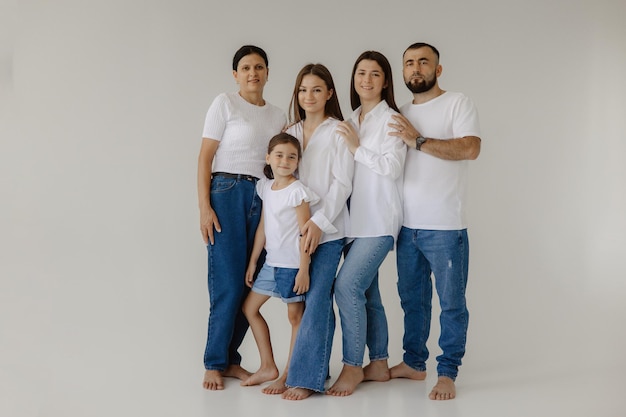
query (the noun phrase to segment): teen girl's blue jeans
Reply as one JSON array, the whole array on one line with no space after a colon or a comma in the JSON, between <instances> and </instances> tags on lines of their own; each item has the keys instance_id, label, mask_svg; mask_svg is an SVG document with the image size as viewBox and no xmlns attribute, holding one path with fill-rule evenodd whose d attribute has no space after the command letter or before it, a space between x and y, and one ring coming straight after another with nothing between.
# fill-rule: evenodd
<instances>
[{"instance_id":1,"label":"teen girl's blue jeans","mask_svg":"<svg viewBox=\"0 0 626 417\"><path fill-rule=\"evenodd\" d=\"M214 245L208 244L208 285L210 304L207 339L204 360L205 369L223 371L228 365L238 365L242 362L238 349L248 328L248 323L242 312L242 304L249 290L244 282L245 272L261 213L261 201L255 190L256 181L242 178L227 178L216 174L212 179L210 192L211 204L217 215L222 231L214 233ZM261 256L260 265L264 263L264 256Z\"/></svg>"},{"instance_id":2,"label":"teen girl's blue jeans","mask_svg":"<svg viewBox=\"0 0 626 417\"><path fill-rule=\"evenodd\" d=\"M304 388L323 393L325 382L329 374L329 364L335 326L335 317L333 307L333 285L344 245L344 238L320 244L312 256L310 267L310 288L305 297L305 308L293 350L286 383L288 387Z\"/></svg>"},{"instance_id":3,"label":"teen girl's blue jeans","mask_svg":"<svg viewBox=\"0 0 626 417\"><path fill-rule=\"evenodd\" d=\"M455 380L465 352L469 315L465 296L468 274L469 243L466 230L443 231L414 229L403 227L398 237L397 252L398 290L404 312L404 332L403 345L404 352L403 360L408 366L419 371L425 371L429 352L426 345L429 335L431 319L432 282L430 273L434 274L435 284L441 307L440 323L441 329L439 345L443 353L437 357L438 365L437 370L439 376L445 376Z\"/></svg>"},{"instance_id":4,"label":"teen girl's blue jeans","mask_svg":"<svg viewBox=\"0 0 626 417\"><path fill-rule=\"evenodd\" d=\"M339 310L341 321L343 349L343 363L352 366L362 366L366 344L368 348L370 361L388 359L388 329L386 317L379 290L378 281L378 270L388 253L393 248L394 240L392 236L356 238L351 244L340 270L335 285L335 297Z\"/></svg>"}]
</instances>

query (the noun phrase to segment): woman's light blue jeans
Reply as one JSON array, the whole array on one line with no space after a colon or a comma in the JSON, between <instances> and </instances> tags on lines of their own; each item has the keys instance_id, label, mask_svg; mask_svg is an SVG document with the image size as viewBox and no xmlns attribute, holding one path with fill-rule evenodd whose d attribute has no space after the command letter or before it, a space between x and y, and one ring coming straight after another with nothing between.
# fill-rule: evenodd
<instances>
[{"instance_id":1,"label":"woman's light blue jeans","mask_svg":"<svg viewBox=\"0 0 626 417\"><path fill-rule=\"evenodd\" d=\"M468 274L469 245L467 230L441 231L403 228L399 234L397 253L398 290L404 312L404 332L403 345L404 352L403 360L408 366L419 371L425 371L429 352L426 346L430 331L432 299L432 287L431 272L434 276L436 288L441 307L440 323L441 329L439 345L443 353L437 357L438 365L437 370L439 376L445 376L455 380L465 352L469 315L465 296Z\"/></svg>"},{"instance_id":2,"label":"woman's light blue jeans","mask_svg":"<svg viewBox=\"0 0 626 417\"><path fill-rule=\"evenodd\" d=\"M333 285L344 245L344 238L320 244L312 256L310 267L310 288L306 295L304 312L293 350L286 383L288 387L304 388L323 393L325 382L329 374L329 364L335 327L335 317L333 307Z\"/></svg>"},{"instance_id":3,"label":"woman's light blue jeans","mask_svg":"<svg viewBox=\"0 0 626 417\"><path fill-rule=\"evenodd\" d=\"M208 255L208 285L210 304L206 349L204 356L204 365L207 370L223 370L230 365L240 365L241 357L238 351L248 328L248 323L242 312L242 304L249 290L244 281L245 273L255 234L260 218L262 203L255 190L255 181L216 176L212 179L210 195L211 204L217 215L222 231L214 234L214 244L207 245ZM259 266L263 265L264 254L259 261Z\"/></svg>"},{"instance_id":4,"label":"woman's light blue jeans","mask_svg":"<svg viewBox=\"0 0 626 417\"><path fill-rule=\"evenodd\" d=\"M339 310L341 321L343 349L343 363L352 366L362 366L366 344L368 348L370 361L388 359L388 329L386 317L379 290L378 281L378 269L393 246L394 240L392 236L377 237L357 238L351 243L336 280L335 287L335 297Z\"/></svg>"}]
</instances>

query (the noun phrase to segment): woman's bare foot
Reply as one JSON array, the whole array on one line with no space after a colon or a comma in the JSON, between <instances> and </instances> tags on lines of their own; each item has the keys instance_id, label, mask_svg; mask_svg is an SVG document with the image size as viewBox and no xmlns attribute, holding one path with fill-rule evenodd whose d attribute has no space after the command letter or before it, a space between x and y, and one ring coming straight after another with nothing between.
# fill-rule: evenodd
<instances>
[{"instance_id":1,"label":"woman's bare foot","mask_svg":"<svg viewBox=\"0 0 626 417\"><path fill-rule=\"evenodd\" d=\"M286 384L285 386L286 380L286 376L285 372L282 376L274 381L268 386L262 389L262 393L270 395L276 395L284 393L287 389Z\"/></svg>"},{"instance_id":2,"label":"woman's bare foot","mask_svg":"<svg viewBox=\"0 0 626 417\"><path fill-rule=\"evenodd\" d=\"M224 388L223 380L221 371L217 370L205 370L204 379L202 384L205 389L210 390L223 390Z\"/></svg>"},{"instance_id":3,"label":"woman's bare foot","mask_svg":"<svg viewBox=\"0 0 626 417\"><path fill-rule=\"evenodd\" d=\"M363 381L364 377L364 372L362 367L358 366L352 366L343 364L344 365L337 381L331 386L327 392L328 395L339 396L348 396L353 393L357 385Z\"/></svg>"},{"instance_id":4,"label":"woman's bare foot","mask_svg":"<svg viewBox=\"0 0 626 417\"><path fill-rule=\"evenodd\" d=\"M222 375L225 377L231 377L239 379L243 381L244 380L250 377L252 374L248 371L243 368L239 365L230 365L223 371Z\"/></svg>"},{"instance_id":5,"label":"woman's bare foot","mask_svg":"<svg viewBox=\"0 0 626 417\"><path fill-rule=\"evenodd\" d=\"M447 400L454 399L456 395L456 391L454 382L450 377L439 376L437 384L433 388L428 397L432 400Z\"/></svg>"},{"instance_id":6,"label":"woman's bare foot","mask_svg":"<svg viewBox=\"0 0 626 417\"><path fill-rule=\"evenodd\" d=\"M401 362L401 363L391 368L390 369L390 378L406 378L414 380L424 380L426 377L426 371L418 371L408 366L405 362Z\"/></svg>"},{"instance_id":7,"label":"woman's bare foot","mask_svg":"<svg viewBox=\"0 0 626 417\"><path fill-rule=\"evenodd\" d=\"M311 396L315 391L309 389L303 388L289 388L282 394L282 398L288 400L302 400L307 398Z\"/></svg>"},{"instance_id":8,"label":"woman's bare foot","mask_svg":"<svg viewBox=\"0 0 626 417\"><path fill-rule=\"evenodd\" d=\"M242 381L240 385L243 386L252 386L261 384L268 381L271 381L277 378L279 374L277 367L271 367L269 368L260 368L258 371Z\"/></svg>"},{"instance_id":9,"label":"woman's bare foot","mask_svg":"<svg viewBox=\"0 0 626 417\"><path fill-rule=\"evenodd\" d=\"M364 376L363 381L373 381L384 382L390 380L390 372L386 358L383 360L378 360L370 362L367 366L363 368Z\"/></svg>"}]
</instances>

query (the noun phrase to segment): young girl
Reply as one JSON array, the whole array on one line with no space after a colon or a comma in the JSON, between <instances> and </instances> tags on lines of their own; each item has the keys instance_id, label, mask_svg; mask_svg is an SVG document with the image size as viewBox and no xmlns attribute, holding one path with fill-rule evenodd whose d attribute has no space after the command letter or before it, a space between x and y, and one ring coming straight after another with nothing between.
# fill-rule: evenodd
<instances>
[{"instance_id":1,"label":"young girl","mask_svg":"<svg viewBox=\"0 0 626 417\"><path fill-rule=\"evenodd\" d=\"M242 386L256 385L276 379L279 375L273 354L268 326L260 312L261 306L272 296L280 296L288 307L288 316L292 329L289 358L304 309L304 294L308 291L310 283L309 274L310 256L300 238L304 225L310 218L310 203L315 204L319 199L316 194L303 185L294 175L301 157L301 149L299 141L294 137L286 133L280 133L270 140L266 157L266 166L264 172L268 179L261 179L257 185L257 193L263 201L262 217L256 232L254 243L246 275L246 284L253 289L244 302L243 311L253 332L260 353L261 363L259 370L241 383ZM284 392L288 366L280 379L262 391L268 394L275 394ZM267 253L265 263L255 281L254 276L258 259L264 247Z\"/></svg>"},{"instance_id":2,"label":"young girl","mask_svg":"<svg viewBox=\"0 0 626 417\"><path fill-rule=\"evenodd\" d=\"M288 128L287 132L298 138L303 145L303 157L298 171L300 179L321 198L319 202L311 205L312 216L303 229L303 238L311 256L310 274L311 278L310 288L306 296L306 307L293 350L286 386L292 387L283 393L283 399L302 400L317 392L323 392L329 373L329 366L335 323L332 298L332 289L344 245L349 218L346 202L351 192L354 166L354 160L342 137L337 134L337 126L343 118L331 73L323 64L305 64L296 77L291 103L293 125Z\"/></svg>"},{"instance_id":3,"label":"young girl","mask_svg":"<svg viewBox=\"0 0 626 417\"><path fill-rule=\"evenodd\" d=\"M351 83L351 103L354 110L349 122L340 123L339 130L355 160L355 168L352 193L350 201L350 237L354 239L347 248L347 253L335 283L335 294L341 320L343 349L343 368L338 379L328 391L330 395L343 396L352 394L357 385L364 380L387 381L390 377L387 361L388 329L378 285L378 269L393 246L402 224L401 183L407 147L399 137L388 134L395 129L388 126L394 114L398 114L393 95L391 68L387 59L380 52L366 51L357 60L354 66ZM366 344L369 352L370 363L364 370L362 366Z\"/></svg>"}]
</instances>

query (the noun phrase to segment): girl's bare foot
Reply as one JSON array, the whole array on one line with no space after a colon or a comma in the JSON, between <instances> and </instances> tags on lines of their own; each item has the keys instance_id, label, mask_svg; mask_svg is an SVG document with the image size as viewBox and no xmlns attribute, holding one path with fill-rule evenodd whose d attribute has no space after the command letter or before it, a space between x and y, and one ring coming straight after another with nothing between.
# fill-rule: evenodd
<instances>
[{"instance_id":1,"label":"girl's bare foot","mask_svg":"<svg viewBox=\"0 0 626 417\"><path fill-rule=\"evenodd\" d=\"M447 400L454 399L456 395L456 391L454 381L448 377L440 376L437 383L434 387L428 397L432 400Z\"/></svg>"},{"instance_id":2,"label":"girl's bare foot","mask_svg":"<svg viewBox=\"0 0 626 417\"><path fill-rule=\"evenodd\" d=\"M230 365L223 371L222 375L225 377L231 377L239 379L243 381L244 380L250 377L252 374L248 371L243 368L239 365Z\"/></svg>"},{"instance_id":3,"label":"girl's bare foot","mask_svg":"<svg viewBox=\"0 0 626 417\"><path fill-rule=\"evenodd\" d=\"M343 364L344 365L337 381L331 386L327 392L328 395L339 396L348 396L353 393L357 385L363 381L364 375L363 367L357 366L352 366Z\"/></svg>"},{"instance_id":4,"label":"girl's bare foot","mask_svg":"<svg viewBox=\"0 0 626 417\"><path fill-rule=\"evenodd\" d=\"M262 389L262 393L270 395L276 395L284 393L287 389L286 384L285 386L286 380L286 374L283 374L280 378L274 381L268 386Z\"/></svg>"},{"instance_id":5,"label":"girl's bare foot","mask_svg":"<svg viewBox=\"0 0 626 417\"><path fill-rule=\"evenodd\" d=\"M278 377L278 369L275 367L271 368L260 368L258 371L242 381L240 385L243 386L252 386L261 384L268 381L271 381Z\"/></svg>"},{"instance_id":6,"label":"girl's bare foot","mask_svg":"<svg viewBox=\"0 0 626 417\"><path fill-rule=\"evenodd\" d=\"M224 388L223 380L221 371L217 370L205 370L204 379L202 384L205 389L210 390L223 390Z\"/></svg>"},{"instance_id":7,"label":"girl's bare foot","mask_svg":"<svg viewBox=\"0 0 626 417\"><path fill-rule=\"evenodd\" d=\"M311 396L315 391L309 389L303 388L289 388L282 394L282 398L288 400L302 400L307 398Z\"/></svg>"},{"instance_id":8,"label":"girl's bare foot","mask_svg":"<svg viewBox=\"0 0 626 417\"><path fill-rule=\"evenodd\" d=\"M401 362L401 363L391 368L390 369L390 378L406 378L414 380L424 380L426 377L426 371L418 371L408 366L405 362Z\"/></svg>"},{"instance_id":9,"label":"girl's bare foot","mask_svg":"<svg viewBox=\"0 0 626 417\"><path fill-rule=\"evenodd\" d=\"M363 381L373 381L384 382L390 380L390 372L386 358L385 360L378 360L370 362L363 370L364 372L364 376Z\"/></svg>"}]
</instances>

